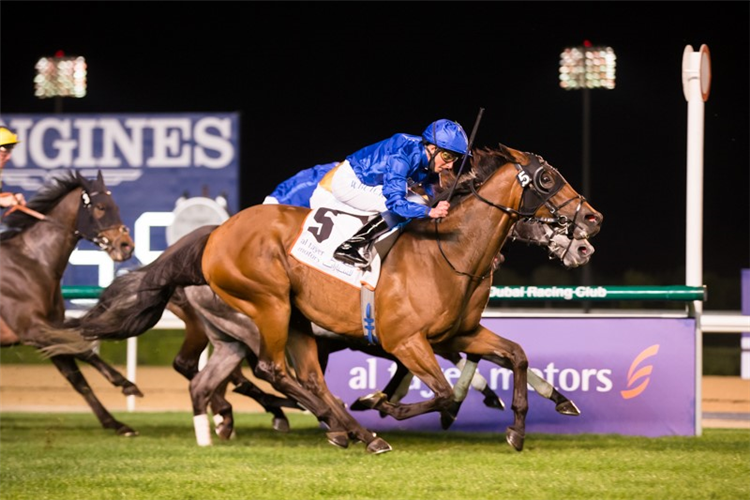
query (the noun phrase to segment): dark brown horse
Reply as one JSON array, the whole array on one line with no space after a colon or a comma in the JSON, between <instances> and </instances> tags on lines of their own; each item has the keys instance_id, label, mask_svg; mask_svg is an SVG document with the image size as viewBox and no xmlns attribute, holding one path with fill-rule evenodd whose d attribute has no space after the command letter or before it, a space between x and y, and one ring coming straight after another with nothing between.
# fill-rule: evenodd
<instances>
[{"instance_id":1,"label":"dark brown horse","mask_svg":"<svg viewBox=\"0 0 750 500\"><path fill-rule=\"evenodd\" d=\"M66 171L42 187L29 202L27 207L6 213L3 221L8 228L0 237L0 339L2 347L20 344L32 346L40 349L60 341L53 331L64 323L64 304L61 288L61 280L71 254L81 239L87 239L106 251L115 262L125 261L132 256L134 245L127 228L120 219L119 209L99 172L96 180L88 180L75 171ZM77 365L76 360L87 362L97 369L114 385L122 388L123 394L143 396L138 388L105 362L92 349L75 355L62 354L50 358L56 367L90 406L104 428L113 429L120 435L136 435L133 429L115 419L98 400Z\"/></svg>"},{"instance_id":2,"label":"dark brown horse","mask_svg":"<svg viewBox=\"0 0 750 500\"><path fill-rule=\"evenodd\" d=\"M489 294L493 263L515 220L541 217L564 228L569 237L584 239L597 233L603 218L542 158L501 146L498 150L480 150L475 153L474 174L456 187L457 198L449 216L441 222L414 220L397 241L385 262L375 295L377 332L383 350L394 356L431 388L436 397L429 401L400 405L378 399L373 407L400 420L431 411L449 412L455 403L452 388L443 375L434 354L463 352L511 368L514 374L513 411L516 419L505 435L510 444L521 451L525 433L527 361L522 348L479 325ZM207 283L226 303L249 316L259 328L261 340L255 375L271 382L276 389L300 402L329 427L329 440L339 445L341 434L367 443L367 450L373 454L391 450L389 444L360 426L327 389L317 358L316 344L310 333L310 322L355 339L363 338L358 290L300 264L288 253L309 210L283 206L258 206L243 210L214 231L197 237L177 250L171 246L160 258L162 266L139 295L139 310L148 312L154 324L176 287ZM81 330L86 338L125 338L132 323L144 321L141 313L135 313L134 321L121 324L88 323ZM205 409L209 394L193 393L197 439L210 432ZM207 377L227 354L241 360L244 353L229 352L217 357L216 351L204 370ZM296 379L288 374L285 355L288 349L295 361Z\"/></svg>"}]
</instances>

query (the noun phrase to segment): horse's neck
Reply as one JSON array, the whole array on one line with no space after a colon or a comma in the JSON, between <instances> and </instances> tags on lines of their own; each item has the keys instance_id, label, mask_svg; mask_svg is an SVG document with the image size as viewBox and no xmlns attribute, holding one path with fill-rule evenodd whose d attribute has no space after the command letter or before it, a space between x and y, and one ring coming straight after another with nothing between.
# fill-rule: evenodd
<instances>
[{"instance_id":1,"label":"horse's neck","mask_svg":"<svg viewBox=\"0 0 750 500\"><path fill-rule=\"evenodd\" d=\"M46 220L38 222L24 232L23 236L28 255L54 276L61 279L69 259L80 238L75 234L78 210L80 202L80 189L75 189L63 197L58 204L45 214Z\"/></svg>"},{"instance_id":2,"label":"horse's neck","mask_svg":"<svg viewBox=\"0 0 750 500\"><path fill-rule=\"evenodd\" d=\"M440 225L439 232L457 235L440 241L444 252L456 269L475 276L485 276L489 271L496 256L505 242L513 224L513 219L508 213L481 200L477 197L471 195L450 209L450 215ZM479 190L482 197L498 205L518 209L523 189L516 181L513 169L501 167Z\"/></svg>"}]
</instances>

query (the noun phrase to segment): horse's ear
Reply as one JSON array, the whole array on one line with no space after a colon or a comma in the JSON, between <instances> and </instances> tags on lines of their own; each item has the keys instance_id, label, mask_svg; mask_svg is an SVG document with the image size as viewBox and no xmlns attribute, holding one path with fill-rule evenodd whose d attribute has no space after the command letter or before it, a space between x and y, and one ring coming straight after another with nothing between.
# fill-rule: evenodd
<instances>
[{"instance_id":1,"label":"horse's ear","mask_svg":"<svg viewBox=\"0 0 750 500\"><path fill-rule=\"evenodd\" d=\"M75 175L81 186L86 187L88 187L90 183L88 179L87 179L81 174L80 170L75 170Z\"/></svg>"},{"instance_id":2,"label":"horse's ear","mask_svg":"<svg viewBox=\"0 0 750 500\"><path fill-rule=\"evenodd\" d=\"M104 185L104 182L103 175L100 169L98 171L97 177L97 181L103 185Z\"/></svg>"}]
</instances>

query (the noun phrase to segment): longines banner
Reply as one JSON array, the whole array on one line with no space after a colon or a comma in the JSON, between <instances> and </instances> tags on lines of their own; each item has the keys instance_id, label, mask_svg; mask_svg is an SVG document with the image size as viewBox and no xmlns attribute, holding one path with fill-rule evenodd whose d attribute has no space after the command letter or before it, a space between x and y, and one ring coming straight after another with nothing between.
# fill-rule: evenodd
<instances>
[{"instance_id":1,"label":"longines banner","mask_svg":"<svg viewBox=\"0 0 750 500\"><path fill-rule=\"evenodd\" d=\"M239 140L239 113L192 113L188 114L119 114L1 115L0 122L16 132L21 142L14 150L11 161L4 169L2 181L4 191L23 192L28 200L56 170L75 169L91 179L101 170L105 181L119 206L123 222L131 229L136 245L135 257L123 264L115 264L91 243L82 241L72 256L63 280L63 285L95 285L106 286L117 272L151 262L167 247L167 231L173 222L175 206L186 198L192 202L196 196L209 203L189 203L192 209L190 222L195 224L221 222L215 212L234 213L238 210Z\"/></svg>"},{"instance_id":2,"label":"longines banner","mask_svg":"<svg viewBox=\"0 0 750 500\"><path fill-rule=\"evenodd\" d=\"M629 318L486 318L481 321L484 326L500 335L521 344L528 356L530 367L573 401L581 411L580 416L564 416L556 412L554 403L529 389L528 396L527 433L547 433L570 434L588 433L645 436L696 435L695 320L678 318ZM477 369L506 404L505 411L485 407L481 393L471 388L450 431L481 431L503 433L514 422L511 408L513 377L511 371L481 360ZM343 351L331 356L328 371L338 376L326 378L329 388L349 406L358 398L384 388L395 368L393 362L359 353ZM378 431L398 429L437 431L441 429L439 413L432 413L401 421L388 417L382 419L377 411L368 410L354 414L365 427ZM432 397L432 392L415 377L403 402L417 402ZM461 371L448 362L438 358L449 382L456 384Z\"/></svg>"}]
</instances>

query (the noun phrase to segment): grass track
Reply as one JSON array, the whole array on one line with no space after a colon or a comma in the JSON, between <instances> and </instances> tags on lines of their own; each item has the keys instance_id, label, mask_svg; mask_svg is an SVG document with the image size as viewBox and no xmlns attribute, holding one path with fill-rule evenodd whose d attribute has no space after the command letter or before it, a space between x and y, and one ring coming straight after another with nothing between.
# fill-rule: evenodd
<instances>
[{"instance_id":1,"label":"grass track","mask_svg":"<svg viewBox=\"0 0 750 500\"><path fill-rule=\"evenodd\" d=\"M519 454L506 444L502 434L446 432L438 433L390 432L384 436L395 450L379 456L368 455L361 443L342 450L329 445L313 417L302 414L290 414L292 431L286 435L272 431L268 414L240 413L237 417L238 438L209 448L197 448L189 412L115 414L140 432L138 438L122 438L100 428L92 415L85 413L68 414L0 413L0 499L139 500L284 499L511 499L515 500L572 499L750 499L750 430L706 429L701 437L644 438L615 436L527 434L525 450Z\"/></svg>"}]
</instances>

